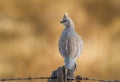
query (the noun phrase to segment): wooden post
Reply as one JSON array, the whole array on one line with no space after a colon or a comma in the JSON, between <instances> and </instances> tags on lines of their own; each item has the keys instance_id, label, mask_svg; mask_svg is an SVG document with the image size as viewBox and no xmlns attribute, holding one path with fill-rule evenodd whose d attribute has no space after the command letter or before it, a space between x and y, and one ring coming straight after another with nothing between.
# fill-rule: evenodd
<instances>
[{"instance_id":1,"label":"wooden post","mask_svg":"<svg viewBox=\"0 0 120 82\"><path fill-rule=\"evenodd\" d=\"M51 78L52 77L58 77L54 79L49 79L48 82L64 82L64 79L65 75L64 77L65 73L65 67L63 65L62 67L58 67L58 69L52 72ZM74 79L74 70L72 69L70 70L68 70L68 77L69 77L67 81L68 82L75 82L71 79Z\"/></svg>"}]
</instances>

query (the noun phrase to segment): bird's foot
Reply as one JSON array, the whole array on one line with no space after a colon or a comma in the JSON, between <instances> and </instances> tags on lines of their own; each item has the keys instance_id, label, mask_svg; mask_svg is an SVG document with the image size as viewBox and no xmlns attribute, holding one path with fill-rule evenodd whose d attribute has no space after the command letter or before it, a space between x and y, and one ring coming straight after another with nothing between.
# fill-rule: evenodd
<instances>
[{"instance_id":1,"label":"bird's foot","mask_svg":"<svg viewBox=\"0 0 120 82\"><path fill-rule=\"evenodd\" d=\"M67 76L67 80L74 80L74 77L72 76Z\"/></svg>"},{"instance_id":2,"label":"bird's foot","mask_svg":"<svg viewBox=\"0 0 120 82\"><path fill-rule=\"evenodd\" d=\"M73 80L74 78L74 73L73 69L69 69L68 71L67 78L69 80Z\"/></svg>"}]
</instances>

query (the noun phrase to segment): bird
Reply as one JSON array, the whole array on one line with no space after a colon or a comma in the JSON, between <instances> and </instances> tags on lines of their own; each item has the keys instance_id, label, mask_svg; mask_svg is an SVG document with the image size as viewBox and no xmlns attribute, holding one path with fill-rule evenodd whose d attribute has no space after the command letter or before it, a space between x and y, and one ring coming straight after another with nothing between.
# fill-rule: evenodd
<instances>
[{"instance_id":1,"label":"bird","mask_svg":"<svg viewBox=\"0 0 120 82\"><path fill-rule=\"evenodd\" d=\"M75 70L76 68L76 58L80 56L83 49L83 45L84 45L82 38L79 36L75 30L75 26L73 21L72 20L68 15L68 13L65 13L63 17L62 21L59 22L62 23L64 26L65 27L61 35L59 41L59 45L58 43L59 47L59 51L63 58L64 58L65 68L65 82L67 82L68 74L68 70L71 69Z\"/></svg>"}]
</instances>

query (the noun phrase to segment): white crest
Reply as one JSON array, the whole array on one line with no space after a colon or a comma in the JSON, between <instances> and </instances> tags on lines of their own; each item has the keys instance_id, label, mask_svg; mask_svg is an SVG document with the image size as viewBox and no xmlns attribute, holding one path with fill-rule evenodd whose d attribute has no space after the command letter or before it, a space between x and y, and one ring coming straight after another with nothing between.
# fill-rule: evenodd
<instances>
[{"instance_id":1,"label":"white crest","mask_svg":"<svg viewBox=\"0 0 120 82\"><path fill-rule=\"evenodd\" d=\"M68 16L68 13L66 11L65 15Z\"/></svg>"}]
</instances>

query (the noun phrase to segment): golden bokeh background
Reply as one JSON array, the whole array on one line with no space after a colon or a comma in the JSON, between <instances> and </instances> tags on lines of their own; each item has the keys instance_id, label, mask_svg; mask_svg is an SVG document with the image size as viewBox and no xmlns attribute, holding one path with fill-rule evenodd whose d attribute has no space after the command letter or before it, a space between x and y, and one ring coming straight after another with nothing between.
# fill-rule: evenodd
<instances>
[{"instance_id":1,"label":"golden bokeh background","mask_svg":"<svg viewBox=\"0 0 120 82\"><path fill-rule=\"evenodd\" d=\"M63 31L64 27L59 23L63 16L65 12L68 12L70 17L72 18L74 22L76 27L76 31L80 34L84 41L84 47L82 55L77 59L77 70L74 75L80 75L86 77L92 78L93 77L99 79L110 79L108 80L116 79L120 80L120 0L0 0L0 78L26 77L31 76L31 77L42 76L50 76L51 72L64 64L63 59L59 54L58 45L58 41L62 31ZM46 82L46 80L33 80L31 81L18 81L20 82ZM86 81L81 81L84 82Z\"/></svg>"}]
</instances>

